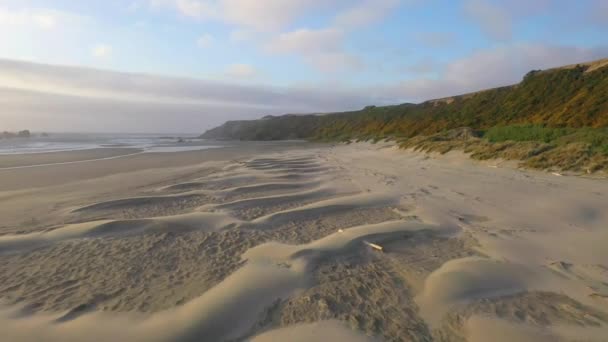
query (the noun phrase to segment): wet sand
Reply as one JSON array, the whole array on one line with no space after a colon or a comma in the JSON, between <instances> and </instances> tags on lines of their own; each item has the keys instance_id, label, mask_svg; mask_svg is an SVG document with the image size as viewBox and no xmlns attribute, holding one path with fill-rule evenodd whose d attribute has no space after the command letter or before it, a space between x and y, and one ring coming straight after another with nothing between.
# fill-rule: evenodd
<instances>
[{"instance_id":1,"label":"wet sand","mask_svg":"<svg viewBox=\"0 0 608 342\"><path fill-rule=\"evenodd\" d=\"M318 145L298 143L266 143L190 152L136 155L111 160L0 171L0 325L5 337L15 341L118 341L305 341L312 340L387 341L483 341L493 336L522 340L606 341L608 318L608 182L487 166L458 153L435 157L396 149L388 144Z\"/></svg>"},{"instance_id":2,"label":"wet sand","mask_svg":"<svg viewBox=\"0 0 608 342\"><path fill-rule=\"evenodd\" d=\"M101 148L99 149L93 149L57 152L45 153L15 154L10 154L0 155L0 170L12 168L24 168L38 165L42 165L66 163L72 163L95 160L113 158L135 154L143 150L132 148Z\"/></svg>"}]
</instances>

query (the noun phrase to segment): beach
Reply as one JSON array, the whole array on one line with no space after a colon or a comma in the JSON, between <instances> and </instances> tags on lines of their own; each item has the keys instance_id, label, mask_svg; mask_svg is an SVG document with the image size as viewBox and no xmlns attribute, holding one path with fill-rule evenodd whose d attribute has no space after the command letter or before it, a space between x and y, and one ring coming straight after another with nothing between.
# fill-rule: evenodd
<instances>
[{"instance_id":1,"label":"beach","mask_svg":"<svg viewBox=\"0 0 608 342\"><path fill-rule=\"evenodd\" d=\"M386 341L605 341L608 334L608 187L607 181L519 169L514 162L473 161L460 151L441 155L399 149L389 143L318 144L295 142L235 142L219 148L165 153L141 153L139 149L119 148L0 156L0 329L6 341L308 341L313 340Z\"/></svg>"}]
</instances>

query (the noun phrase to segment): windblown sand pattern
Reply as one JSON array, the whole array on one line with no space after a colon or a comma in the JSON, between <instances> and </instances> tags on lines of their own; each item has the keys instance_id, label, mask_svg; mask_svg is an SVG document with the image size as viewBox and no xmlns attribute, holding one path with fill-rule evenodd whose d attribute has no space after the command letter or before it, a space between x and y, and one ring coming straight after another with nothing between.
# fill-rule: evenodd
<instances>
[{"instance_id":1,"label":"windblown sand pattern","mask_svg":"<svg viewBox=\"0 0 608 342\"><path fill-rule=\"evenodd\" d=\"M454 155L438 159L396 151L388 146L358 145L310 148L225 160L170 177L162 170L107 179L107 184L132 179L134 190L110 186L98 195L73 190L93 185L83 183L35 191L42 198L52 192L61 199L56 207L40 212L38 219L55 223L42 230L24 223L22 234L0 234L0 330L9 341L246 341L307 341L311 340L386 341L481 341L494 331L529 341L541 338L600 341L608 334L608 281L607 184L598 181L483 167ZM4 194L5 198L27 198L27 192ZM381 246L382 252L372 249L369 244Z\"/></svg>"}]
</instances>

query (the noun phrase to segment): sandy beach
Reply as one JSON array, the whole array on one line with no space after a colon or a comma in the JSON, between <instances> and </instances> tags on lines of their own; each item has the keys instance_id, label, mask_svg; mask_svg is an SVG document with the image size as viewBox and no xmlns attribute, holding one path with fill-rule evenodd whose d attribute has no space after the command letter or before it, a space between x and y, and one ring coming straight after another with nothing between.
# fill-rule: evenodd
<instances>
[{"instance_id":1,"label":"sandy beach","mask_svg":"<svg viewBox=\"0 0 608 342\"><path fill-rule=\"evenodd\" d=\"M390 144L312 144L300 142L236 143L230 147L174 153L141 153L126 148L0 157L0 330L5 341L475 341L608 341L608 184L605 180L561 176L549 173L517 169L512 163L476 162L458 151L439 156L400 150Z\"/></svg>"}]
</instances>

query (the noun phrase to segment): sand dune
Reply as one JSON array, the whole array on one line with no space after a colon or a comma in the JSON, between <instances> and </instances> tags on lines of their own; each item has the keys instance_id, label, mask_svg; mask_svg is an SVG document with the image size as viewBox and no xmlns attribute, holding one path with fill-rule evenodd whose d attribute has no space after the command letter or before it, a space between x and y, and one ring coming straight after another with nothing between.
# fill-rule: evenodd
<instances>
[{"instance_id":1,"label":"sand dune","mask_svg":"<svg viewBox=\"0 0 608 342\"><path fill-rule=\"evenodd\" d=\"M136 336L144 340L167 334L167 325L156 326L151 323L167 319L173 322L172 327L174 336L169 335L171 339L187 341L199 340L203 338L213 340L227 340L247 336L261 314L278 299L289 297L296 290L306 288L310 283L309 270L313 268L316 262L330 254L344 253L351 249L364 249L369 247L362 243L362 239L372 240L378 234L394 234L408 230L435 229L418 224L398 221L352 228L342 233L338 232L318 241L303 246L293 246L270 243L257 246L243 255L247 263L219 284L198 298L170 312L162 312L143 319L133 326L127 326L120 332L111 332L112 338L127 338L143 332L134 332L130 329L146 326L146 337ZM67 340L73 332L69 330L64 333L62 328L54 331L53 324L78 325L80 318L75 315L72 319L55 319L47 323L48 328L42 324L37 329L53 331L50 336L56 335L58 340ZM105 318L100 317L97 321L98 326L107 323ZM18 336L19 331L13 332L9 326L8 335ZM3 325L9 325L11 317ZM76 338L86 338L82 335Z\"/></svg>"},{"instance_id":2,"label":"sand dune","mask_svg":"<svg viewBox=\"0 0 608 342\"><path fill-rule=\"evenodd\" d=\"M372 338L355 333L337 321L321 321L321 322L304 325L299 325L287 328L279 329L262 334L252 339L251 342L262 342L285 341L299 342L312 341L341 341L364 342L371 342L377 340Z\"/></svg>"},{"instance_id":3,"label":"sand dune","mask_svg":"<svg viewBox=\"0 0 608 342\"><path fill-rule=\"evenodd\" d=\"M557 326L546 329L539 329L538 327L480 316L476 316L468 320L466 327L468 340L472 342L480 342L490 340L500 342L516 341L529 342L578 341L605 341L608 334L608 330L604 327Z\"/></svg>"},{"instance_id":4,"label":"sand dune","mask_svg":"<svg viewBox=\"0 0 608 342\"><path fill-rule=\"evenodd\" d=\"M253 223L265 225L267 227L272 227L283 224L287 222L310 219L319 219L325 215L344 213L354 210L358 210L364 208L370 208L386 206L397 203L394 198L381 195L373 195L365 194L363 195L356 195L346 196L330 199L320 201L295 208L266 215L253 220Z\"/></svg>"},{"instance_id":5,"label":"sand dune","mask_svg":"<svg viewBox=\"0 0 608 342\"><path fill-rule=\"evenodd\" d=\"M165 217L153 219L145 219L110 221L96 221L70 225L47 232L16 235L9 235L0 237L0 254L34 249L43 246L64 241L87 238L120 237L141 234L149 234L167 232L182 232L196 229L207 231L218 230L229 225L240 222L223 214L209 213L194 213L177 216Z\"/></svg>"},{"instance_id":6,"label":"sand dune","mask_svg":"<svg viewBox=\"0 0 608 342\"><path fill-rule=\"evenodd\" d=\"M457 305L465 305L481 298L489 299L506 296L534 289L538 276L533 270L523 266L476 257L450 261L434 272L426 280L424 291L416 298L421 309L421 313L428 323L437 325L449 310Z\"/></svg>"},{"instance_id":7,"label":"sand dune","mask_svg":"<svg viewBox=\"0 0 608 342\"><path fill-rule=\"evenodd\" d=\"M206 151L216 159L201 164L162 168L147 168L107 174L94 180L80 179L37 188L0 192L6 218L0 230L0 297L4 302L0 317L3 338L16 341L119 341L275 341L344 340L481 341L500 338L507 340L578 340L602 341L608 325L608 234L608 185L602 181L483 166L455 153L440 157L399 151L388 145L354 145L302 147L218 157L218 151ZM34 216L31 220L21 217L26 210ZM380 245L382 252L369 246Z\"/></svg>"},{"instance_id":8,"label":"sand dune","mask_svg":"<svg viewBox=\"0 0 608 342\"><path fill-rule=\"evenodd\" d=\"M239 196L252 195L250 194L256 195L270 193L293 191L313 188L318 187L321 183L317 181L307 182L302 183L294 182L287 183L279 182L275 182L263 183L254 185L237 187L225 190L221 193L225 196L232 198Z\"/></svg>"}]
</instances>

